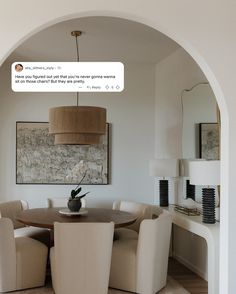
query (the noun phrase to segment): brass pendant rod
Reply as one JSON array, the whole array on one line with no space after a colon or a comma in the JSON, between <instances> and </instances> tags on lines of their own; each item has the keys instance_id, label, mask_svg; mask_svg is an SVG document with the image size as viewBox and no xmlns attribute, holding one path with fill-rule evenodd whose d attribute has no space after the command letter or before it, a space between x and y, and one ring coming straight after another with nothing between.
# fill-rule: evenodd
<instances>
[{"instance_id":1,"label":"brass pendant rod","mask_svg":"<svg viewBox=\"0 0 236 294\"><path fill-rule=\"evenodd\" d=\"M81 32L72 32L71 35L74 36L75 36L76 44L77 61L78 63L79 61L79 56L80 58L79 51L78 40L78 36L82 35L81 34ZM77 107L79 104L79 92L77 92L76 95Z\"/></svg>"},{"instance_id":2,"label":"brass pendant rod","mask_svg":"<svg viewBox=\"0 0 236 294\"><path fill-rule=\"evenodd\" d=\"M77 58L77 62L79 62L79 50L78 41L78 37L76 34L76 44Z\"/></svg>"},{"instance_id":3,"label":"brass pendant rod","mask_svg":"<svg viewBox=\"0 0 236 294\"><path fill-rule=\"evenodd\" d=\"M76 44L77 58L77 62L79 62L79 53L78 42L78 38L77 40L78 36L76 34ZM79 92L77 92L76 97L77 103L77 107L79 104Z\"/></svg>"}]
</instances>

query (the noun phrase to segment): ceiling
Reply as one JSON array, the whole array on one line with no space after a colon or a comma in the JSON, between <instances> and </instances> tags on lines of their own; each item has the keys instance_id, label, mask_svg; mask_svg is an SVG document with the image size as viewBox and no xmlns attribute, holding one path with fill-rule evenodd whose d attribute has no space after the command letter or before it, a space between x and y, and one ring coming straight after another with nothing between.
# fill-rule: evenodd
<instances>
[{"instance_id":1,"label":"ceiling","mask_svg":"<svg viewBox=\"0 0 236 294\"><path fill-rule=\"evenodd\" d=\"M70 32L74 30L81 30L83 34L79 39L80 61L116 61L136 63L158 63L180 47L176 43L158 31L139 23L119 18L107 17L86 17L62 22L41 31L30 38L15 50L8 58L7 62L22 61L76 61L76 55L75 38L70 35Z\"/></svg>"}]
</instances>

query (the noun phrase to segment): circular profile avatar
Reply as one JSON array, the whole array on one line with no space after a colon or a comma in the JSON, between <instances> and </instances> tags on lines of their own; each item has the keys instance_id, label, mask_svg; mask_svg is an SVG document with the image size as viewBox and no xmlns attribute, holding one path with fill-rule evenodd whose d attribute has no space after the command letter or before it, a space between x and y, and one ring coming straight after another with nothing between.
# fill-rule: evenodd
<instances>
[{"instance_id":1,"label":"circular profile avatar","mask_svg":"<svg viewBox=\"0 0 236 294\"><path fill-rule=\"evenodd\" d=\"M17 64L15 65L15 69L17 72L21 72L23 69L23 65L21 64Z\"/></svg>"}]
</instances>

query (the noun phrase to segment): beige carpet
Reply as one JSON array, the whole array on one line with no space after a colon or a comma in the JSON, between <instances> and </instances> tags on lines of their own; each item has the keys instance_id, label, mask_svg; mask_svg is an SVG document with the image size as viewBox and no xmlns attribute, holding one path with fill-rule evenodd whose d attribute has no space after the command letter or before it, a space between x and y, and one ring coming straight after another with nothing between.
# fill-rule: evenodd
<instances>
[{"instance_id":1,"label":"beige carpet","mask_svg":"<svg viewBox=\"0 0 236 294\"><path fill-rule=\"evenodd\" d=\"M164 294L190 294L190 292L186 291L179 283L170 277L168 277L167 286L159 292L157 293ZM50 282L46 287L38 288L27 290L12 292L10 293L19 294L54 294L54 292L51 287ZM128 293L130 294L130 292L126 292L113 289L109 289L109 290L108 294L123 294ZM64 294L68 294L70 293L66 293ZM95 293L93 294L98 294L96 293Z\"/></svg>"}]
</instances>

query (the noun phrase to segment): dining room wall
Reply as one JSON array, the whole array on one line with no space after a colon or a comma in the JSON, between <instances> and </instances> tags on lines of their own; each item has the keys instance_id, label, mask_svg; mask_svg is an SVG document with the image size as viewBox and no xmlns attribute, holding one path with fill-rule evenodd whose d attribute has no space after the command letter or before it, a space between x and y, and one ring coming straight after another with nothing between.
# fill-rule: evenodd
<instances>
[{"instance_id":1,"label":"dining room wall","mask_svg":"<svg viewBox=\"0 0 236 294\"><path fill-rule=\"evenodd\" d=\"M124 199L141 202L153 203L154 199L153 192L153 180L148 174L148 160L154 156L154 92L155 88L154 81L155 66L151 64L125 64L125 88L123 92L119 93L80 93L80 104L107 107L107 120L111 125L111 138L110 175L111 181L109 185L87 185L83 187L83 191L90 191L87 200L88 206L110 206L114 199ZM10 63L5 63L0 69L0 86L1 90L0 99L1 103L0 114L0 121L1 125L0 132L0 201L16 199L26 199L31 207L44 207L48 197L67 197L74 186L68 185L20 185L15 183L16 161L16 121L48 121L48 109L53 106L66 105L75 105L76 93L16 93L11 90L10 75Z\"/></svg>"}]
</instances>

